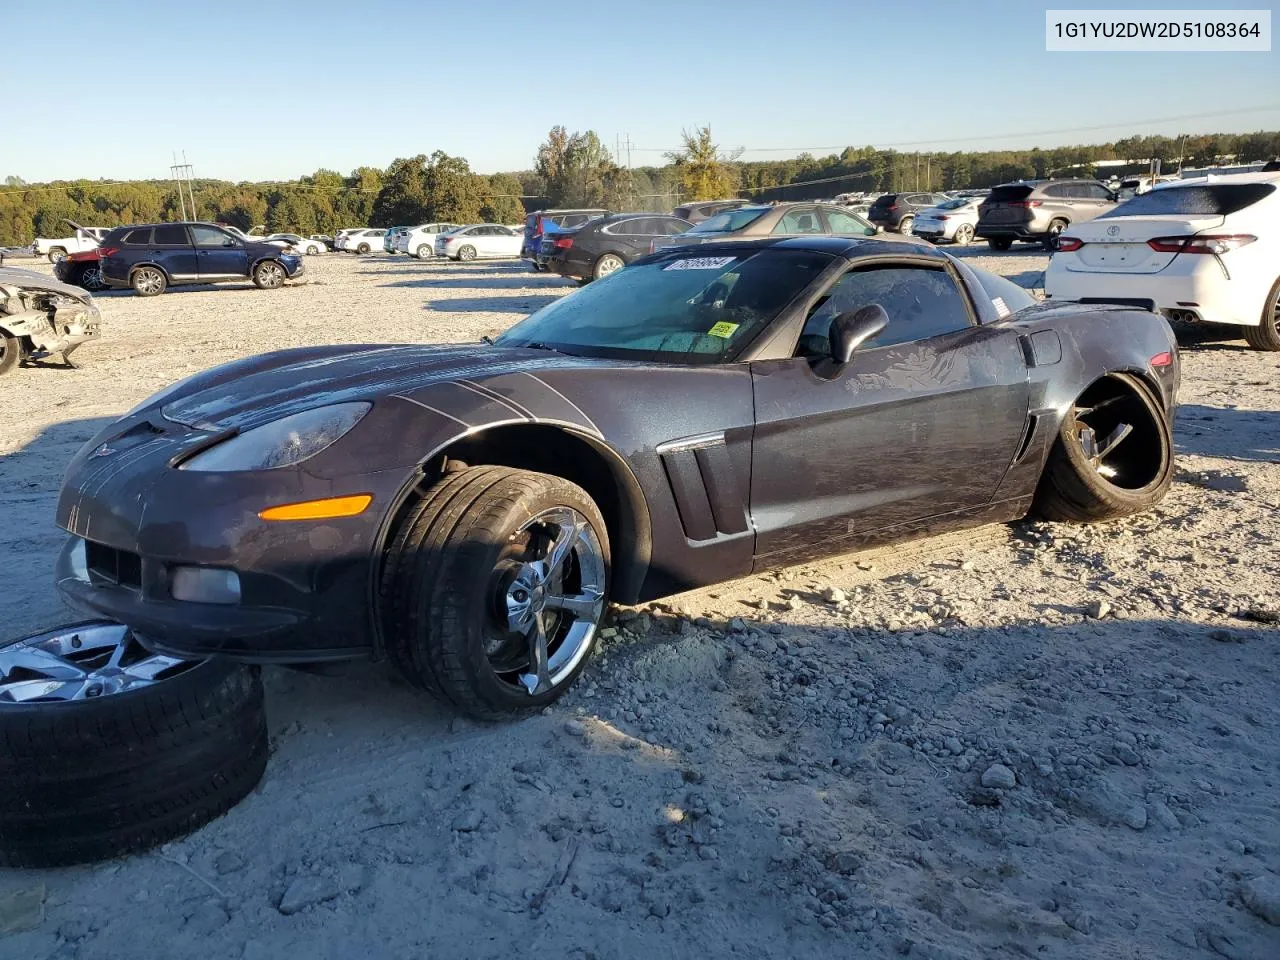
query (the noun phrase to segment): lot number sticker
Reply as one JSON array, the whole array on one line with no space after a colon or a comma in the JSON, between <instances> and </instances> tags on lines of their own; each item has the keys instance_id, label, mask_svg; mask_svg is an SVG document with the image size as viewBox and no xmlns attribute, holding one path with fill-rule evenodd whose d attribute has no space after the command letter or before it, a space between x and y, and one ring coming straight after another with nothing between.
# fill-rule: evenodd
<instances>
[{"instance_id":1,"label":"lot number sticker","mask_svg":"<svg viewBox=\"0 0 1280 960\"><path fill-rule=\"evenodd\" d=\"M674 261L665 267L663 271L684 270L708 270L719 269L733 262L736 258L732 256L725 257L711 257L684 259Z\"/></svg>"},{"instance_id":2,"label":"lot number sticker","mask_svg":"<svg viewBox=\"0 0 1280 960\"><path fill-rule=\"evenodd\" d=\"M739 324L722 321L712 326L708 331L708 335L724 339L728 339L735 333L739 326Z\"/></svg>"},{"instance_id":3,"label":"lot number sticker","mask_svg":"<svg viewBox=\"0 0 1280 960\"><path fill-rule=\"evenodd\" d=\"M1009 315L1011 312L1002 298L998 297L992 299L992 303L997 313L998 318L1003 318Z\"/></svg>"}]
</instances>

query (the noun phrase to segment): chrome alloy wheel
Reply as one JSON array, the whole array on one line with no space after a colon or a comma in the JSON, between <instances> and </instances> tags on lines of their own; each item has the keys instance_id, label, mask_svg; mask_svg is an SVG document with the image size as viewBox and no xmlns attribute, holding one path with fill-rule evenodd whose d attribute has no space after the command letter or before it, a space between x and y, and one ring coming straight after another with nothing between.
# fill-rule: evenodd
<instances>
[{"instance_id":1,"label":"chrome alloy wheel","mask_svg":"<svg viewBox=\"0 0 1280 960\"><path fill-rule=\"evenodd\" d=\"M0 646L0 710L6 705L44 702L77 701L124 693L169 679L198 665L201 661L187 661L151 653L142 646L128 627L120 624L99 621L68 626Z\"/></svg>"},{"instance_id":2,"label":"chrome alloy wheel","mask_svg":"<svg viewBox=\"0 0 1280 960\"><path fill-rule=\"evenodd\" d=\"M508 555L496 566L494 583L495 629L487 630L485 651L492 669L501 681L522 687L531 697L546 693L570 675L589 651L605 609L606 564L599 537L585 516L570 507L554 507L529 518L510 539Z\"/></svg>"}]
</instances>

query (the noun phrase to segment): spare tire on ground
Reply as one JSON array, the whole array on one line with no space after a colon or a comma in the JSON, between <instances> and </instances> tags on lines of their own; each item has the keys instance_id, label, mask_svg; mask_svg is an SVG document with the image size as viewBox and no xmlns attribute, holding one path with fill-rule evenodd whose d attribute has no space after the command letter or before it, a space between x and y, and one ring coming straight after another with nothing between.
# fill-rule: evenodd
<instances>
[{"instance_id":1,"label":"spare tire on ground","mask_svg":"<svg viewBox=\"0 0 1280 960\"><path fill-rule=\"evenodd\" d=\"M267 737L262 686L258 669L215 661L184 661L149 653L126 627L101 620L71 625L21 640L0 642L0 867L51 867L111 858L148 849L193 831L229 810L257 785L266 767Z\"/></svg>"}]
</instances>

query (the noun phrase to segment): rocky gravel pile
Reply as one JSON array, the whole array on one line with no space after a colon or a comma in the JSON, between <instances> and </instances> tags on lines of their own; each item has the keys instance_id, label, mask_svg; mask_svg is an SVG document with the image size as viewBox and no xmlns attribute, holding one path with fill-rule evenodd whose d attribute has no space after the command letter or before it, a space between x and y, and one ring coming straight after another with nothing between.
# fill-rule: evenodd
<instances>
[{"instance_id":1,"label":"rocky gravel pile","mask_svg":"<svg viewBox=\"0 0 1280 960\"><path fill-rule=\"evenodd\" d=\"M1177 479L1167 500L1150 514L1096 528L1028 521L771 573L614 613L596 659L575 689L552 709L517 724L485 725L454 717L378 665L358 665L336 678L267 671L273 755L262 787L224 819L152 855L61 872L0 872L0 958L19 960L433 956L494 958L548 951L574 960L652 957L1160 958L1280 958L1280 674L1280 554L1274 492L1280 488L1280 359L1212 340L1185 351ZM34 422L0 427L5 512L21 521L0 533L13 633L63 619L49 579L58 538L48 527L58 471L83 431L76 419L112 415L198 362L331 335L315 309L346 302L343 340L473 338L514 321L522 305L568 290L505 265L441 265L319 257L312 285L264 297L245 291L175 293L150 301L107 297L108 338L82 351L82 372L25 372L9 386ZM1044 268L1039 253L964 254L1026 284ZM208 348L166 337L165 325L192 323L196 312ZM282 333L267 337L256 317L267 301ZM449 302L484 305L461 315Z\"/></svg>"}]
</instances>

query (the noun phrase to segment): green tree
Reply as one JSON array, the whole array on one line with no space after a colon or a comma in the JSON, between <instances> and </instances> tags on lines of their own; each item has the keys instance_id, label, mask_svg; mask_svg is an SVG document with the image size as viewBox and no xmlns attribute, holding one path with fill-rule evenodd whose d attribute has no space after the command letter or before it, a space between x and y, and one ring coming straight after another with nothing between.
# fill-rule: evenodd
<instances>
[{"instance_id":1,"label":"green tree","mask_svg":"<svg viewBox=\"0 0 1280 960\"><path fill-rule=\"evenodd\" d=\"M520 198L523 188L521 181L511 174L496 174L487 178L484 188L484 201L481 208L481 217L487 222L507 224L515 224L523 221L525 214L525 208Z\"/></svg>"},{"instance_id":2,"label":"green tree","mask_svg":"<svg viewBox=\"0 0 1280 960\"><path fill-rule=\"evenodd\" d=\"M713 141L710 125L690 131L682 131L682 149L667 155L668 160L679 170L682 199L700 200L734 196L737 191L737 177L720 153L718 146Z\"/></svg>"},{"instance_id":3,"label":"green tree","mask_svg":"<svg viewBox=\"0 0 1280 960\"><path fill-rule=\"evenodd\" d=\"M480 222L485 190L482 179L475 176L465 158L451 156L441 151L435 151L428 160L425 169L427 219L465 224Z\"/></svg>"},{"instance_id":4,"label":"green tree","mask_svg":"<svg viewBox=\"0 0 1280 960\"><path fill-rule=\"evenodd\" d=\"M428 208L426 155L418 155L409 159L398 158L389 166L372 208L371 223L377 226L409 225L424 222L429 216Z\"/></svg>"}]
</instances>

